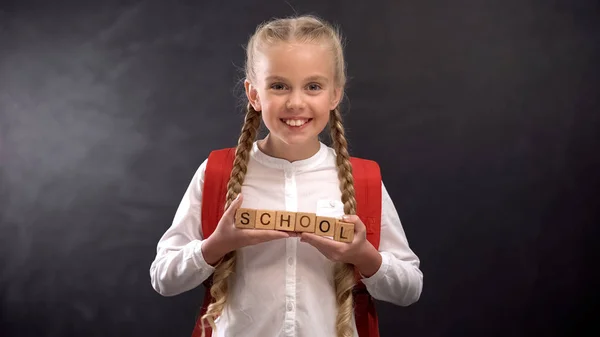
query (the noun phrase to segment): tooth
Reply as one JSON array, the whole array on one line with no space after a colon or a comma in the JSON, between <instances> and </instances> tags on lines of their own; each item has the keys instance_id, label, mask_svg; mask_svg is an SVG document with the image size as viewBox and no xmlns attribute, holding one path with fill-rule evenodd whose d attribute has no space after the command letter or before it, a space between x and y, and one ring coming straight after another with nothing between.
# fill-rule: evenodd
<instances>
[{"instance_id":1,"label":"tooth","mask_svg":"<svg viewBox=\"0 0 600 337\"><path fill-rule=\"evenodd\" d=\"M293 120L289 119L291 120L285 120L285 123L291 126L301 126L305 124L307 122L304 120Z\"/></svg>"}]
</instances>

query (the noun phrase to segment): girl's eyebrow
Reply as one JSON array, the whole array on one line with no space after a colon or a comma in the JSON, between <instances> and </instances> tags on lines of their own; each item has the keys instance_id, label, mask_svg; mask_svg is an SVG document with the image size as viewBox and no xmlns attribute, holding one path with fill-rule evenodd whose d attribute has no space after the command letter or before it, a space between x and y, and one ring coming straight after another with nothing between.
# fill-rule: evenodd
<instances>
[{"instance_id":1,"label":"girl's eyebrow","mask_svg":"<svg viewBox=\"0 0 600 337\"><path fill-rule=\"evenodd\" d=\"M305 79L305 81L327 82L329 82L328 81L327 77L320 75L314 75ZM271 81L279 81L286 82L287 80L286 78L281 76L276 75L272 75L265 78L266 81L270 82Z\"/></svg>"},{"instance_id":2,"label":"girl's eyebrow","mask_svg":"<svg viewBox=\"0 0 600 337\"><path fill-rule=\"evenodd\" d=\"M309 77L305 80L309 81L324 82L328 82L328 78L324 76L320 75L314 75Z\"/></svg>"},{"instance_id":3,"label":"girl's eyebrow","mask_svg":"<svg viewBox=\"0 0 600 337\"><path fill-rule=\"evenodd\" d=\"M283 77L275 75L270 75L272 76L268 76L265 80L269 82L272 81L281 81L285 82L287 80Z\"/></svg>"}]
</instances>

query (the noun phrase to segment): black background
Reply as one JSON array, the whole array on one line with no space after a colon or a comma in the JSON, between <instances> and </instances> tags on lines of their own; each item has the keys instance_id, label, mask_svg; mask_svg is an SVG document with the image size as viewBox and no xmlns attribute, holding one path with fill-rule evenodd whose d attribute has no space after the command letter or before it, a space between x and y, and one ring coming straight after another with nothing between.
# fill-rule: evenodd
<instances>
[{"instance_id":1,"label":"black background","mask_svg":"<svg viewBox=\"0 0 600 337\"><path fill-rule=\"evenodd\" d=\"M346 38L349 81L344 113L352 155L378 160L387 187L398 208L409 242L421 259L425 285L420 301L406 309L379 302L382 336L581 336L599 333L591 320L598 308L597 237L600 179L599 44L598 2L594 1L294 1L2 1L0 8L0 336L189 336L203 292L202 287L172 298L161 297L150 287L149 270L159 238L171 223L174 212L195 170L212 149L234 145L243 119L241 86L244 45L257 24L274 16L314 13L340 25ZM585 325L594 331L580 332Z\"/></svg>"}]
</instances>

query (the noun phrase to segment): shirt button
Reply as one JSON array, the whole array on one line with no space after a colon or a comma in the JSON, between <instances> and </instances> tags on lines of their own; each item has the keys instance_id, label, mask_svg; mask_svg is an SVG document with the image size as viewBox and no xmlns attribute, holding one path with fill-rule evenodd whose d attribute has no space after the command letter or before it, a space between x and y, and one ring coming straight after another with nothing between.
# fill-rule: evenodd
<instances>
[{"instance_id":1,"label":"shirt button","mask_svg":"<svg viewBox=\"0 0 600 337\"><path fill-rule=\"evenodd\" d=\"M290 303L287 304L287 309L288 311L292 311L293 309L293 305Z\"/></svg>"},{"instance_id":2,"label":"shirt button","mask_svg":"<svg viewBox=\"0 0 600 337\"><path fill-rule=\"evenodd\" d=\"M294 258L290 257L288 259L288 263L289 265L293 265L294 260L292 259Z\"/></svg>"}]
</instances>

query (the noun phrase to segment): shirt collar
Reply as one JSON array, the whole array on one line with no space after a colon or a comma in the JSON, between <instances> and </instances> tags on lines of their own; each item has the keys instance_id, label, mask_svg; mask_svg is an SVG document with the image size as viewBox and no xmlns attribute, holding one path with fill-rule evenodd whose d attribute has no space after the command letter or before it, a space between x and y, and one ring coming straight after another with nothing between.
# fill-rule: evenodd
<instances>
[{"instance_id":1,"label":"shirt collar","mask_svg":"<svg viewBox=\"0 0 600 337\"><path fill-rule=\"evenodd\" d=\"M300 171L313 169L324 161L328 153L328 148L323 142L319 142L320 146L318 151L312 156L305 159L292 162L285 159L270 156L260 150L257 141L255 141L251 151L251 155L255 160L264 165L272 168L281 169L287 171Z\"/></svg>"}]
</instances>

